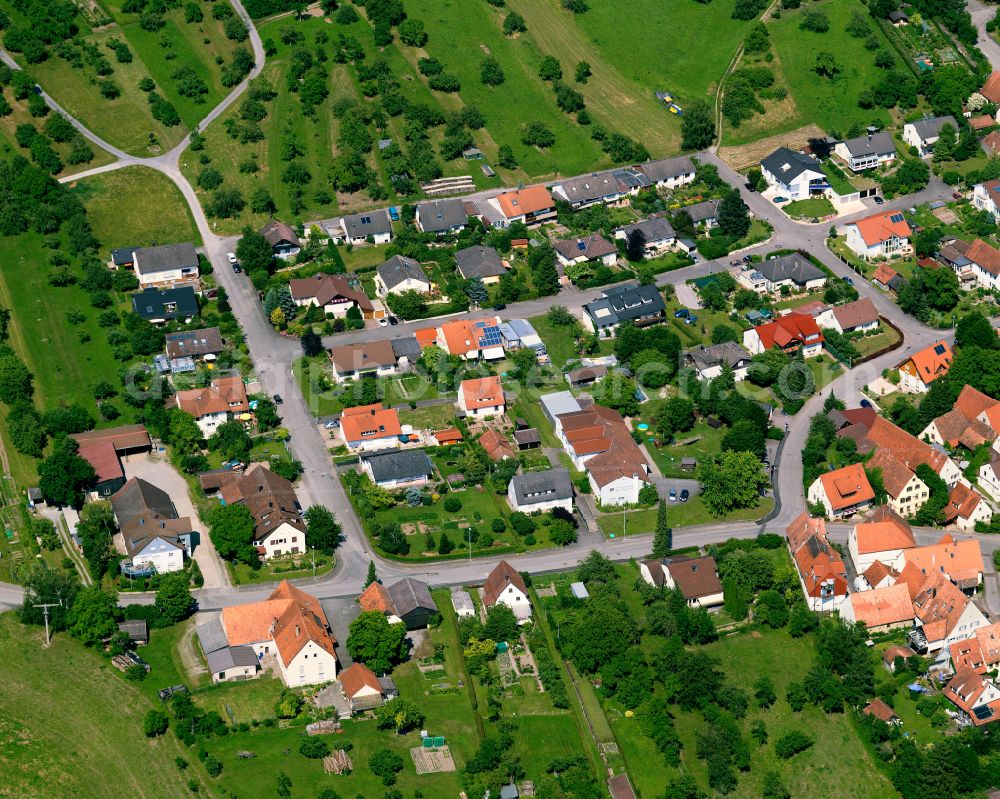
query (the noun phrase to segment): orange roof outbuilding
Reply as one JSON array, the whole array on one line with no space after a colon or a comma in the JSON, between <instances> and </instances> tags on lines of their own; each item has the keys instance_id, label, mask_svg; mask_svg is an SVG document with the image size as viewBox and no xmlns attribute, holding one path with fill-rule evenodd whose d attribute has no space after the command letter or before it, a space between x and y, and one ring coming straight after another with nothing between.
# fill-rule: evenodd
<instances>
[{"instance_id":1,"label":"orange roof outbuilding","mask_svg":"<svg viewBox=\"0 0 1000 799\"><path fill-rule=\"evenodd\" d=\"M852 464L823 474L819 477L825 494L834 512L848 507L873 500L875 495L862 465L858 464Z\"/></svg>"},{"instance_id":2,"label":"orange roof outbuilding","mask_svg":"<svg viewBox=\"0 0 1000 799\"><path fill-rule=\"evenodd\" d=\"M509 219L524 215L533 214L554 208L555 204L549 191L541 183L517 190L501 192L496 199L504 216Z\"/></svg>"},{"instance_id":3,"label":"orange roof outbuilding","mask_svg":"<svg viewBox=\"0 0 1000 799\"><path fill-rule=\"evenodd\" d=\"M902 624L914 618L914 612L910 597L905 585L898 583L892 586L868 591L852 593L849 596L855 620L866 624L867 628L876 628L889 625Z\"/></svg>"},{"instance_id":4,"label":"orange roof outbuilding","mask_svg":"<svg viewBox=\"0 0 1000 799\"><path fill-rule=\"evenodd\" d=\"M363 663L355 663L340 672L339 677L341 689L346 697L350 699L358 695L365 687L381 693L381 686L375 673Z\"/></svg>"}]
</instances>

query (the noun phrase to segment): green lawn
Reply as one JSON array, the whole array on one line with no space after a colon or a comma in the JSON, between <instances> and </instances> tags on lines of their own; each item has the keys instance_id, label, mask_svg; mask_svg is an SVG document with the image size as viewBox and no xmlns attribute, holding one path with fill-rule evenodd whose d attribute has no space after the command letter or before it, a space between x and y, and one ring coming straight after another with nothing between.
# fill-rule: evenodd
<instances>
[{"instance_id":1,"label":"green lawn","mask_svg":"<svg viewBox=\"0 0 1000 799\"><path fill-rule=\"evenodd\" d=\"M134 166L86 178L75 185L73 192L87 208L88 219L98 240L107 248L188 242L200 245L201 240L188 206L176 185L161 173L143 166ZM101 253L102 258L111 256L106 251ZM155 212L151 206L151 201L155 201Z\"/></svg>"},{"instance_id":2,"label":"green lawn","mask_svg":"<svg viewBox=\"0 0 1000 799\"><path fill-rule=\"evenodd\" d=\"M578 360L580 356L576 348L574 338L567 334L567 328L557 326L552 324L546 315L533 317L528 320L544 342L553 367L559 370L566 362Z\"/></svg>"},{"instance_id":3,"label":"green lawn","mask_svg":"<svg viewBox=\"0 0 1000 799\"><path fill-rule=\"evenodd\" d=\"M854 341L854 345L858 350L862 357L898 342L901 336L893 329L883 324L880 330L877 334L863 337Z\"/></svg>"},{"instance_id":4,"label":"green lawn","mask_svg":"<svg viewBox=\"0 0 1000 799\"><path fill-rule=\"evenodd\" d=\"M668 519L670 524L674 529L689 526L722 522L753 521L768 513L773 506L773 499L769 497L761 498L755 507L745 509L720 517L712 515L699 495L691 497L686 503L678 501L669 504ZM625 512L624 536L652 533L656 525L657 509L653 508ZM598 513L598 523L604 535L619 537L623 536L623 513Z\"/></svg>"},{"instance_id":5,"label":"green lawn","mask_svg":"<svg viewBox=\"0 0 1000 799\"><path fill-rule=\"evenodd\" d=\"M5 795L36 799L58 796L98 799L114 796L141 796L150 799L175 799L187 791L185 784L192 777L205 788L197 760L172 734L149 741L142 733L142 719L147 710L161 705L122 677L106 660L64 633L56 634L50 648L44 649L44 632L39 628L22 628L11 613L0 616L0 667L5 675L0 688L0 705L5 709L0 718L0 767ZM174 764L174 758L184 756L192 765L182 776Z\"/></svg>"},{"instance_id":6,"label":"green lawn","mask_svg":"<svg viewBox=\"0 0 1000 799\"><path fill-rule=\"evenodd\" d=\"M261 583L272 583L286 579L298 579L322 575L331 571L334 563L332 558L317 553L314 570L311 555L298 556L293 560L281 559L267 564L258 569L253 569L244 563L226 563L233 585L251 585Z\"/></svg>"},{"instance_id":7,"label":"green lawn","mask_svg":"<svg viewBox=\"0 0 1000 799\"><path fill-rule=\"evenodd\" d=\"M439 430L454 426L457 409L452 403L421 407L410 410L399 410L399 416L401 424L410 424L417 430L427 429L432 430Z\"/></svg>"},{"instance_id":8,"label":"green lawn","mask_svg":"<svg viewBox=\"0 0 1000 799\"><path fill-rule=\"evenodd\" d=\"M816 198L812 199L796 201L783 205L782 209L786 214L794 219L805 219L822 218L831 215L835 213L832 203L827 198Z\"/></svg>"},{"instance_id":9,"label":"green lawn","mask_svg":"<svg viewBox=\"0 0 1000 799\"><path fill-rule=\"evenodd\" d=\"M120 96L110 100L101 96L94 68L89 66L78 68L53 53L41 63L28 66L39 82L69 114L83 122L96 134L112 144L130 153L145 156L172 147L180 141L189 129L183 124L168 128L152 118L146 93L137 87L143 77L154 77L161 95L172 102L177 98L173 80L168 77L179 65L191 62L192 68L208 60L194 54L194 44L178 51L179 58L167 64L146 65L133 40L137 22L123 27L113 24L97 31L87 32L81 17L82 35L87 43L94 45L111 64L114 72L108 77L122 90ZM161 34L171 41L181 35L175 32L178 24L183 25L183 10L179 9L167 13L168 24L157 34L151 34L154 48ZM128 39L133 57L131 63L119 64L106 45L109 40ZM205 115L212 106L207 103L199 114L190 114L175 103L179 113L190 122ZM14 20L22 19L9 0L4 0L0 4ZM211 18L209 5L202 3L207 20ZM20 64L25 67L23 56L15 54ZM135 15L125 15L122 19L137 20ZM198 37L197 49L205 49ZM144 45L145 55L150 54Z\"/></svg>"},{"instance_id":10,"label":"green lawn","mask_svg":"<svg viewBox=\"0 0 1000 799\"><path fill-rule=\"evenodd\" d=\"M0 91L12 109L10 114L0 119L0 149L4 157L16 153L30 159L29 151L16 144L15 133L17 127L23 124L30 124L40 130L46 120L32 117L27 109L27 100L16 100L10 87ZM63 162L64 168L57 176L62 177L109 163L114 159L110 154L91 142L87 142L94 156L90 162L69 166L67 158L72 148L72 143L59 143L50 140L51 146Z\"/></svg>"},{"instance_id":11,"label":"green lawn","mask_svg":"<svg viewBox=\"0 0 1000 799\"><path fill-rule=\"evenodd\" d=\"M579 174L609 165L610 161L590 135L588 128L577 124L574 119L557 108L552 87L538 77L538 68L543 56L531 35L533 9L526 6L524 14L529 34L513 38L506 38L500 29L506 10L493 8L478 0L425 0L421 4L421 17L430 36L425 51L440 60L461 82L460 98L464 104L477 106L486 117L488 133L492 140L480 145L489 158L494 158L498 146L506 144L512 147L521 169L530 177ZM533 121L543 121L555 135L555 144L546 150L521 144L522 127ZM505 75L505 82L498 87L485 86L480 79L480 64L487 53L499 62ZM575 63L566 58L563 66L564 78L571 81ZM553 27L551 35L554 42L562 42L563 34Z\"/></svg>"},{"instance_id":12,"label":"green lawn","mask_svg":"<svg viewBox=\"0 0 1000 799\"><path fill-rule=\"evenodd\" d=\"M667 91L675 93L681 104L713 94L718 83L741 43L750 23L732 19L733 0L717 0L711 4L690 3L680 0L632 0L628 5L628 21L622 18L623 5L615 0L588 0L589 11L573 17L608 60L617 65L621 72L641 84L646 92ZM675 127L675 117L663 108L664 126ZM531 19L525 15L530 31ZM554 5L557 0L544 0Z\"/></svg>"},{"instance_id":13,"label":"green lawn","mask_svg":"<svg viewBox=\"0 0 1000 799\"><path fill-rule=\"evenodd\" d=\"M166 25L157 32L144 31L139 24L139 15L122 13L123 0L109 0L105 5L111 12L118 24L116 32L124 36L136 55L143 63L157 84L162 95L174 105L185 124L192 129L230 90L222 86L221 77L222 66L216 63L217 56L228 62L237 45L225 36L222 21L213 18L211 3L199 1L204 17L201 23L185 23L185 10L181 5L163 14ZM198 102L177 92L177 82L172 76L180 66L190 67L204 82L208 89ZM242 44L250 52L249 41Z\"/></svg>"},{"instance_id":14,"label":"green lawn","mask_svg":"<svg viewBox=\"0 0 1000 799\"><path fill-rule=\"evenodd\" d=\"M831 164L829 160L824 160L821 164L821 169L828 178L833 190L839 195L846 195L854 193L855 188L847 178L845 173L837 167Z\"/></svg>"},{"instance_id":15,"label":"green lawn","mask_svg":"<svg viewBox=\"0 0 1000 799\"><path fill-rule=\"evenodd\" d=\"M882 76L882 71L875 67L873 53L865 48L866 38L853 38L845 30L853 11L858 11L869 23L873 36L896 60L897 69L905 73L906 68L875 22L869 18L866 8L857 0L823 0L798 10L784 10L779 18L768 23L774 61L768 64L775 72L778 85L787 86L789 97L781 102L764 104L769 112L763 117L754 117L749 124L726 134L727 142L739 143L772 134L790 131L809 123L815 123L828 132L837 131L844 136L852 125L887 124L890 120L886 112L880 109L862 110L857 103L859 93L875 84ZM830 25L827 33L804 32L798 27L806 10L819 10L828 15ZM818 50L834 53L840 72L832 79L818 77L814 70Z\"/></svg>"},{"instance_id":16,"label":"green lawn","mask_svg":"<svg viewBox=\"0 0 1000 799\"><path fill-rule=\"evenodd\" d=\"M87 293L76 284L55 289L47 283L50 253L42 236L32 232L5 240L7 257L0 259L0 305L11 310L12 318L10 341L33 374L37 404L42 408L52 408L63 402L80 402L96 416L97 408L93 396L93 385L101 379L115 381L122 364L114 358L105 331L97 323L98 312L90 306ZM21 456L8 445L13 475L20 484L32 484L35 479L35 467L32 459ZM86 317L82 323L68 321L65 314L76 309Z\"/></svg>"},{"instance_id":17,"label":"green lawn","mask_svg":"<svg viewBox=\"0 0 1000 799\"><path fill-rule=\"evenodd\" d=\"M662 473L667 477L691 478L693 473L684 471L681 467L681 462L684 457L694 457L699 463L707 458L711 458L719 453L722 439L728 431L728 427L713 428L700 418L691 430L677 435L676 443L659 446L647 441L647 448ZM662 403L654 400L641 406L642 418L647 424ZM647 411L647 405L652 407Z\"/></svg>"}]
</instances>

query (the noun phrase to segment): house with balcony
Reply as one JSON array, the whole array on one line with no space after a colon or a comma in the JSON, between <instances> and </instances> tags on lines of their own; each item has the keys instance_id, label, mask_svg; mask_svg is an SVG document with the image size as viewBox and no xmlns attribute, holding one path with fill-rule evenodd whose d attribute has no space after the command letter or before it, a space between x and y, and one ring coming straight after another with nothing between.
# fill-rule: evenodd
<instances>
[{"instance_id":1,"label":"house with balcony","mask_svg":"<svg viewBox=\"0 0 1000 799\"><path fill-rule=\"evenodd\" d=\"M790 354L801 353L803 358L811 358L822 354L824 337L815 320L807 314L793 312L744 332L743 337L743 345L752 356L773 348L778 348Z\"/></svg>"},{"instance_id":2,"label":"house with balcony","mask_svg":"<svg viewBox=\"0 0 1000 799\"><path fill-rule=\"evenodd\" d=\"M834 146L834 153L842 159L853 172L860 172L875 168L884 164L889 164L896 160L896 151L895 144L890 134L886 132L870 133L839 142Z\"/></svg>"},{"instance_id":3,"label":"house with balcony","mask_svg":"<svg viewBox=\"0 0 1000 799\"><path fill-rule=\"evenodd\" d=\"M760 162L761 173L771 190L794 201L807 199L811 197L824 194L830 187L827 176L823 173L820 162L812 156L781 146Z\"/></svg>"},{"instance_id":4,"label":"house with balcony","mask_svg":"<svg viewBox=\"0 0 1000 799\"><path fill-rule=\"evenodd\" d=\"M135 249L132 254L132 267L141 289L153 288L168 289L183 286L198 287L199 273L199 260L193 244L189 242Z\"/></svg>"},{"instance_id":5,"label":"house with balcony","mask_svg":"<svg viewBox=\"0 0 1000 799\"><path fill-rule=\"evenodd\" d=\"M933 154L933 145L937 142L942 128L946 125L950 125L957 134L959 128L954 118L950 115L928 117L903 124L902 140L908 145L916 148L919 157L926 158Z\"/></svg>"},{"instance_id":6,"label":"house with balcony","mask_svg":"<svg viewBox=\"0 0 1000 799\"><path fill-rule=\"evenodd\" d=\"M901 211L883 211L848 224L844 227L846 234L846 245L858 256L866 260L880 257L885 258L908 255L912 253L911 241L912 231Z\"/></svg>"}]
</instances>

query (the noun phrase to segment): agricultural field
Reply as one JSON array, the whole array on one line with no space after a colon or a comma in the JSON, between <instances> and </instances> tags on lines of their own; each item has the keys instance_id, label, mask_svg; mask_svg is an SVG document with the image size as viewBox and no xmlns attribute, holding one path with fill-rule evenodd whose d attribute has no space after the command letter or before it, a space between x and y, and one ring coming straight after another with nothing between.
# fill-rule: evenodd
<instances>
[{"instance_id":1,"label":"agricultural field","mask_svg":"<svg viewBox=\"0 0 1000 799\"><path fill-rule=\"evenodd\" d=\"M4 793L29 799L45 799L54 795L99 799L115 795L142 796L151 799L177 799L190 777L204 789L197 762L172 734L152 742L142 734L143 714L160 703L120 677L107 661L65 634L56 634L49 649L45 649L42 628L22 628L11 613L0 615L0 666L5 676L0 689L0 703L4 708L0 728L5 744L0 750L0 768L4 775ZM174 762L178 756L195 761L182 777Z\"/></svg>"},{"instance_id":2,"label":"agricultural field","mask_svg":"<svg viewBox=\"0 0 1000 799\"><path fill-rule=\"evenodd\" d=\"M133 166L89 177L72 185L73 192L86 207L89 221L96 237L105 249L100 254L101 259L109 257L109 249L125 246L150 246L156 244L192 242L197 246L202 243L189 208L176 185L162 173L142 166ZM155 197L156 206L154 214L148 202Z\"/></svg>"},{"instance_id":3,"label":"agricultural field","mask_svg":"<svg viewBox=\"0 0 1000 799\"><path fill-rule=\"evenodd\" d=\"M20 54L14 54L66 111L108 142L135 155L152 155L174 147L226 92L221 84L222 67L215 59L229 60L236 45L223 34L223 23L212 16L213 3L197 2L203 14L202 22L185 22L185 9L180 7L164 12L162 28L155 32L143 30L139 23L139 15L122 13L123 0L110 0L106 7L111 23L91 30L89 21L81 14L76 22L81 32L73 41L73 52L81 59L77 66L54 53L40 63L27 66ZM139 81L150 77L162 97L174 106L180 118L180 124L167 126L152 117L146 92L139 88ZM174 73L184 66L201 81L205 90L196 99L180 94ZM112 70L99 77L94 66L79 55L79 44L92 45ZM132 59L120 63L110 45L115 42L126 43ZM1 5L15 23L28 24L24 16L5 0ZM113 98L102 94L101 83L106 78L117 86L119 94Z\"/></svg>"},{"instance_id":4,"label":"agricultural field","mask_svg":"<svg viewBox=\"0 0 1000 799\"><path fill-rule=\"evenodd\" d=\"M745 57L740 66L762 66L774 71L775 87L785 88L789 94L783 100L764 100L765 113L745 121L737 128L726 122L722 131L725 145L741 145L762 137L789 132L807 124L815 124L828 133L843 135L854 125L885 124L891 122L888 112L881 108L863 109L858 106L858 95L885 77L886 71L875 66L873 52L865 47L867 39L872 39L893 58L894 69L904 76L911 74L865 7L857 0L822 0L799 9L782 11L780 18L769 20L767 24L774 60L769 62L762 58ZM800 30L800 25L806 12L823 12L829 18L829 31L821 33ZM834 54L839 70L832 78L821 77L814 70L818 51L827 51ZM870 32L866 37L855 38L845 30L856 11L868 22Z\"/></svg>"}]
</instances>

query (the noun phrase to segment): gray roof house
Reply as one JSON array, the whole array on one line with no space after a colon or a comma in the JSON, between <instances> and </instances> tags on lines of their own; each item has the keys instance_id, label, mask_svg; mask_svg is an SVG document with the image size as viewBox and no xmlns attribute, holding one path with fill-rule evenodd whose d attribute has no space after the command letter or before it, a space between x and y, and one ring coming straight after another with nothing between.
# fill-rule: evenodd
<instances>
[{"instance_id":1,"label":"gray roof house","mask_svg":"<svg viewBox=\"0 0 1000 799\"><path fill-rule=\"evenodd\" d=\"M740 380L745 379L751 360L751 355L744 347L735 342L724 342L709 347L688 351L685 355L685 359L697 370L699 379L704 380L714 379L722 374L724 367L729 367L734 373L735 379Z\"/></svg>"},{"instance_id":2,"label":"gray roof house","mask_svg":"<svg viewBox=\"0 0 1000 799\"><path fill-rule=\"evenodd\" d=\"M558 260L565 266L596 261L600 261L606 265L612 265L617 262L618 250L616 246L599 233L593 233L584 237L575 239L563 239L553 242L553 247L556 252Z\"/></svg>"},{"instance_id":3,"label":"gray roof house","mask_svg":"<svg viewBox=\"0 0 1000 799\"><path fill-rule=\"evenodd\" d=\"M410 335L391 340L391 344L394 356L399 361L404 359L411 364L420 358L422 351L420 345L415 336L416 335Z\"/></svg>"},{"instance_id":4,"label":"gray roof house","mask_svg":"<svg viewBox=\"0 0 1000 799\"><path fill-rule=\"evenodd\" d=\"M198 315L197 296L192 286L183 286L175 288L161 289L149 287L140 292L131 293L132 310L143 319L154 324L161 324L171 320L189 320Z\"/></svg>"},{"instance_id":5,"label":"gray roof house","mask_svg":"<svg viewBox=\"0 0 1000 799\"><path fill-rule=\"evenodd\" d=\"M299 239L294 230L288 224L275 220L271 220L259 231L271 247L274 256L283 259L291 258L299 252L301 244Z\"/></svg>"},{"instance_id":6,"label":"gray roof house","mask_svg":"<svg viewBox=\"0 0 1000 799\"><path fill-rule=\"evenodd\" d=\"M134 258L134 269L139 277L157 273L178 270L189 270L193 269L196 276L198 272L198 257L193 244L189 242L177 244L162 245L146 248L136 249L133 254Z\"/></svg>"},{"instance_id":7,"label":"gray roof house","mask_svg":"<svg viewBox=\"0 0 1000 799\"><path fill-rule=\"evenodd\" d=\"M679 210L687 213L695 224L703 223L708 227L714 226L717 220L718 208L721 200L717 199L707 200L680 208Z\"/></svg>"},{"instance_id":8,"label":"gray roof house","mask_svg":"<svg viewBox=\"0 0 1000 799\"><path fill-rule=\"evenodd\" d=\"M864 135L837 143L834 148L834 152L845 161L851 170L856 172L873 168L883 163L888 163L896 159L896 149L892 136L886 132L877 132Z\"/></svg>"},{"instance_id":9,"label":"gray roof house","mask_svg":"<svg viewBox=\"0 0 1000 799\"><path fill-rule=\"evenodd\" d=\"M821 173L821 167L819 161L813 157L786 147L780 147L760 161L761 167L786 184L790 184L797 177L807 171Z\"/></svg>"},{"instance_id":10,"label":"gray roof house","mask_svg":"<svg viewBox=\"0 0 1000 799\"><path fill-rule=\"evenodd\" d=\"M393 584L389 585L386 589L395 609L395 613L404 623L408 630L419 629L427 626L431 617L438 613L438 609L425 582L406 577Z\"/></svg>"},{"instance_id":11,"label":"gray roof house","mask_svg":"<svg viewBox=\"0 0 1000 799\"><path fill-rule=\"evenodd\" d=\"M582 208L602 202L610 202L620 198L623 192L612 170L578 177L565 180L553 187L553 193L562 199L568 202L575 208Z\"/></svg>"},{"instance_id":12,"label":"gray roof house","mask_svg":"<svg viewBox=\"0 0 1000 799\"><path fill-rule=\"evenodd\" d=\"M496 278L506 274L507 270L503 264L498 253L494 248L481 245L475 245L455 252L455 257L459 270L463 278L468 279L479 278L484 280L490 278Z\"/></svg>"},{"instance_id":13,"label":"gray roof house","mask_svg":"<svg viewBox=\"0 0 1000 799\"><path fill-rule=\"evenodd\" d=\"M912 122L904 123L902 138L909 145L915 147L921 157L928 155L939 137L940 131L946 124L951 125L957 134L959 128L953 116L948 115L933 117L926 117Z\"/></svg>"},{"instance_id":14,"label":"gray roof house","mask_svg":"<svg viewBox=\"0 0 1000 799\"><path fill-rule=\"evenodd\" d=\"M416 260L397 254L378 266L376 272L376 288L381 295L397 291L414 290L424 293L430 290L431 284L425 272Z\"/></svg>"},{"instance_id":15,"label":"gray roof house","mask_svg":"<svg viewBox=\"0 0 1000 799\"><path fill-rule=\"evenodd\" d=\"M384 209L380 209L342 217L329 231L335 241L345 240L354 243L363 243L370 235L376 243L387 243L391 238L392 227L388 212Z\"/></svg>"},{"instance_id":16,"label":"gray roof house","mask_svg":"<svg viewBox=\"0 0 1000 799\"><path fill-rule=\"evenodd\" d=\"M428 233L443 234L458 232L466 226L468 219L463 200L457 199L436 199L417 204L416 212L416 222L421 231Z\"/></svg>"},{"instance_id":17,"label":"gray roof house","mask_svg":"<svg viewBox=\"0 0 1000 799\"><path fill-rule=\"evenodd\" d=\"M625 284L604 290L601 298L583 306L597 331L606 332L613 330L623 322L630 321L639 326L651 324L664 319L666 307L656 285L641 286L634 284Z\"/></svg>"},{"instance_id":18,"label":"gray roof house","mask_svg":"<svg viewBox=\"0 0 1000 799\"><path fill-rule=\"evenodd\" d=\"M513 510L528 512L561 507L568 511L572 511L573 488L569 473L565 467L544 471L530 472L514 476L509 483L508 499Z\"/></svg>"},{"instance_id":19,"label":"gray roof house","mask_svg":"<svg viewBox=\"0 0 1000 799\"><path fill-rule=\"evenodd\" d=\"M173 359L185 357L200 358L204 359L208 356L217 356L223 349L223 340L218 327L209 328L171 333L165 335L165 350L168 358Z\"/></svg>"},{"instance_id":20,"label":"gray roof house","mask_svg":"<svg viewBox=\"0 0 1000 799\"><path fill-rule=\"evenodd\" d=\"M626 240L635 231L640 231L644 238L644 247L648 250L658 250L670 245L676 238L675 232L667 217L653 217L636 223L632 223L615 231L616 238Z\"/></svg>"},{"instance_id":21,"label":"gray roof house","mask_svg":"<svg viewBox=\"0 0 1000 799\"><path fill-rule=\"evenodd\" d=\"M754 264L754 268L767 280L767 289L771 291L777 290L783 285L793 285L798 288L818 288L825 284L827 275L798 252L783 256L769 259Z\"/></svg>"},{"instance_id":22,"label":"gray roof house","mask_svg":"<svg viewBox=\"0 0 1000 799\"><path fill-rule=\"evenodd\" d=\"M255 677L260 670L260 665L257 657L252 647L244 645L226 646L206 654L206 660L208 668L214 682L249 679Z\"/></svg>"},{"instance_id":23,"label":"gray roof house","mask_svg":"<svg viewBox=\"0 0 1000 799\"><path fill-rule=\"evenodd\" d=\"M695 166L693 160L687 156L682 156L651 161L638 165L637 169L647 177L649 181L658 185L677 185L693 182L695 175Z\"/></svg>"},{"instance_id":24,"label":"gray roof house","mask_svg":"<svg viewBox=\"0 0 1000 799\"><path fill-rule=\"evenodd\" d=\"M422 449L409 449L407 450L389 450L361 454L360 459L363 467L377 485L387 487L424 483L433 478L435 471L433 463Z\"/></svg>"}]
</instances>

